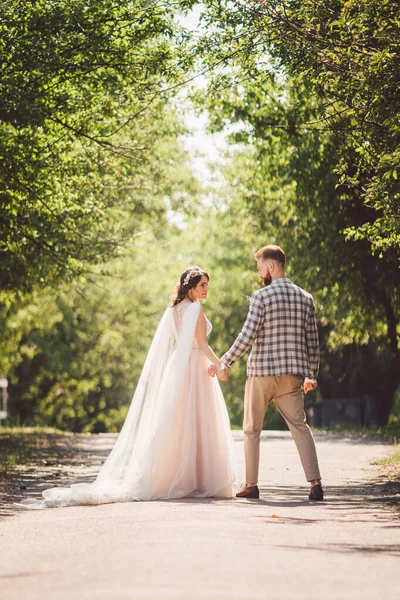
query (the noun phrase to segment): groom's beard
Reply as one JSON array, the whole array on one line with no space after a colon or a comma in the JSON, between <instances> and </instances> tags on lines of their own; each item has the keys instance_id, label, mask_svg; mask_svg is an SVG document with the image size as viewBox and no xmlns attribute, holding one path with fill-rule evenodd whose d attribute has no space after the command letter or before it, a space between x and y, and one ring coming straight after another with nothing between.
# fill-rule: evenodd
<instances>
[{"instance_id":1,"label":"groom's beard","mask_svg":"<svg viewBox=\"0 0 400 600\"><path fill-rule=\"evenodd\" d=\"M271 275L267 275L263 280L264 286L268 286L272 281L272 279Z\"/></svg>"}]
</instances>

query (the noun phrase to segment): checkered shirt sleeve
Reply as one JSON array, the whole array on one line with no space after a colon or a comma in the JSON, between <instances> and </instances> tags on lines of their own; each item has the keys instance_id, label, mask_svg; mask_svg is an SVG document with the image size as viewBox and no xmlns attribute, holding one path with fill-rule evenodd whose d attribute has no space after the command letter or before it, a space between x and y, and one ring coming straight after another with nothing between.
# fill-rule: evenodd
<instances>
[{"instance_id":1,"label":"checkered shirt sleeve","mask_svg":"<svg viewBox=\"0 0 400 600\"><path fill-rule=\"evenodd\" d=\"M265 312L261 297L256 291L250 299L250 305L247 317L242 329L237 338L229 350L221 358L222 363L228 368L248 350L263 324L265 317Z\"/></svg>"},{"instance_id":2,"label":"checkered shirt sleeve","mask_svg":"<svg viewBox=\"0 0 400 600\"><path fill-rule=\"evenodd\" d=\"M312 379L316 379L318 375L319 367L319 361L320 357L319 352L319 340L316 320L315 313L315 307L312 301L312 307L309 313L306 325L306 337L307 351L309 360L310 368L310 376Z\"/></svg>"}]
</instances>

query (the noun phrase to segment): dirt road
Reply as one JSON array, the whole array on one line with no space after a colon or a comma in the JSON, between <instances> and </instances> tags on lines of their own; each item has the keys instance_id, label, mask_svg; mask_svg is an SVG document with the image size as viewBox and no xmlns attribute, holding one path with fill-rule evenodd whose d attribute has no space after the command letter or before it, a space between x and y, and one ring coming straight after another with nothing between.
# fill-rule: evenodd
<instances>
[{"instance_id":1,"label":"dirt road","mask_svg":"<svg viewBox=\"0 0 400 600\"><path fill-rule=\"evenodd\" d=\"M35 511L9 510L0 522L0 596L2 600L71 600L101 600L185 598L292 600L374 599L397 600L400 596L398 572L400 552L400 521L397 513L382 500L378 484L373 482L379 468L371 463L387 455L391 448L378 440L316 435L327 502L315 504L307 501L307 487L293 442L288 432L263 432L260 482L262 495L261 500L203 501L192 500L120 504ZM88 437L86 451L93 466L75 466L75 471L59 475L59 481L85 480L93 475L114 441L113 435ZM239 481L243 478L243 445L241 433L234 432ZM35 477L26 473L27 494L32 494L39 486Z\"/></svg>"}]
</instances>

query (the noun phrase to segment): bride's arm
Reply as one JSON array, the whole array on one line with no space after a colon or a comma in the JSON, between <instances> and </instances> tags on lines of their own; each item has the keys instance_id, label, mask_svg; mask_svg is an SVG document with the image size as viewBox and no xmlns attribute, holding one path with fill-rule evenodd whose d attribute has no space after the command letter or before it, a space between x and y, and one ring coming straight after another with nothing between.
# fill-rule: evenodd
<instances>
[{"instance_id":1,"label":"bride's arm","mask_svg":"<svg viewBox=\"0 0 400 600\"><path fill-rule=\"evenodd\" d=\"M202 351L213 364L220 370L222 364L211 348L208 343L207 336L207 329L206 320L203 307L201 307L200 313L198 319L195 332L195 337Z\"/></svg>"}]
</instances>

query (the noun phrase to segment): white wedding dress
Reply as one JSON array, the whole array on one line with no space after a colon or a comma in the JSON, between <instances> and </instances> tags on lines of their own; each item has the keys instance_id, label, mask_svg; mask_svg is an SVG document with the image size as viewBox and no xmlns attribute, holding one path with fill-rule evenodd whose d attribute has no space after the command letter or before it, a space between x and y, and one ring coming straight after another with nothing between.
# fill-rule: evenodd
<instances>
[{"instance_id":1,"label":"white wedding dress","mask_svg":"<svg viewBox=\"0 0 400 600\"><path fill-rule=\"evenodd\" d=\"M78 484L67 487L56 487L44 491L40 500L24 500L18 504L26 508L39 508L190 497L201 498L209 497L232 498L235 470L232 435L226 406L217 378L210 378L207 369L210 362L200 349L195 337L195 330L201 307L198 302L183 301L174 308L168 308L161 319L144 365L126 420L114 447L93 483ZM213 329L207 319L207 336Z\"/></svg>"}]
</instances>

